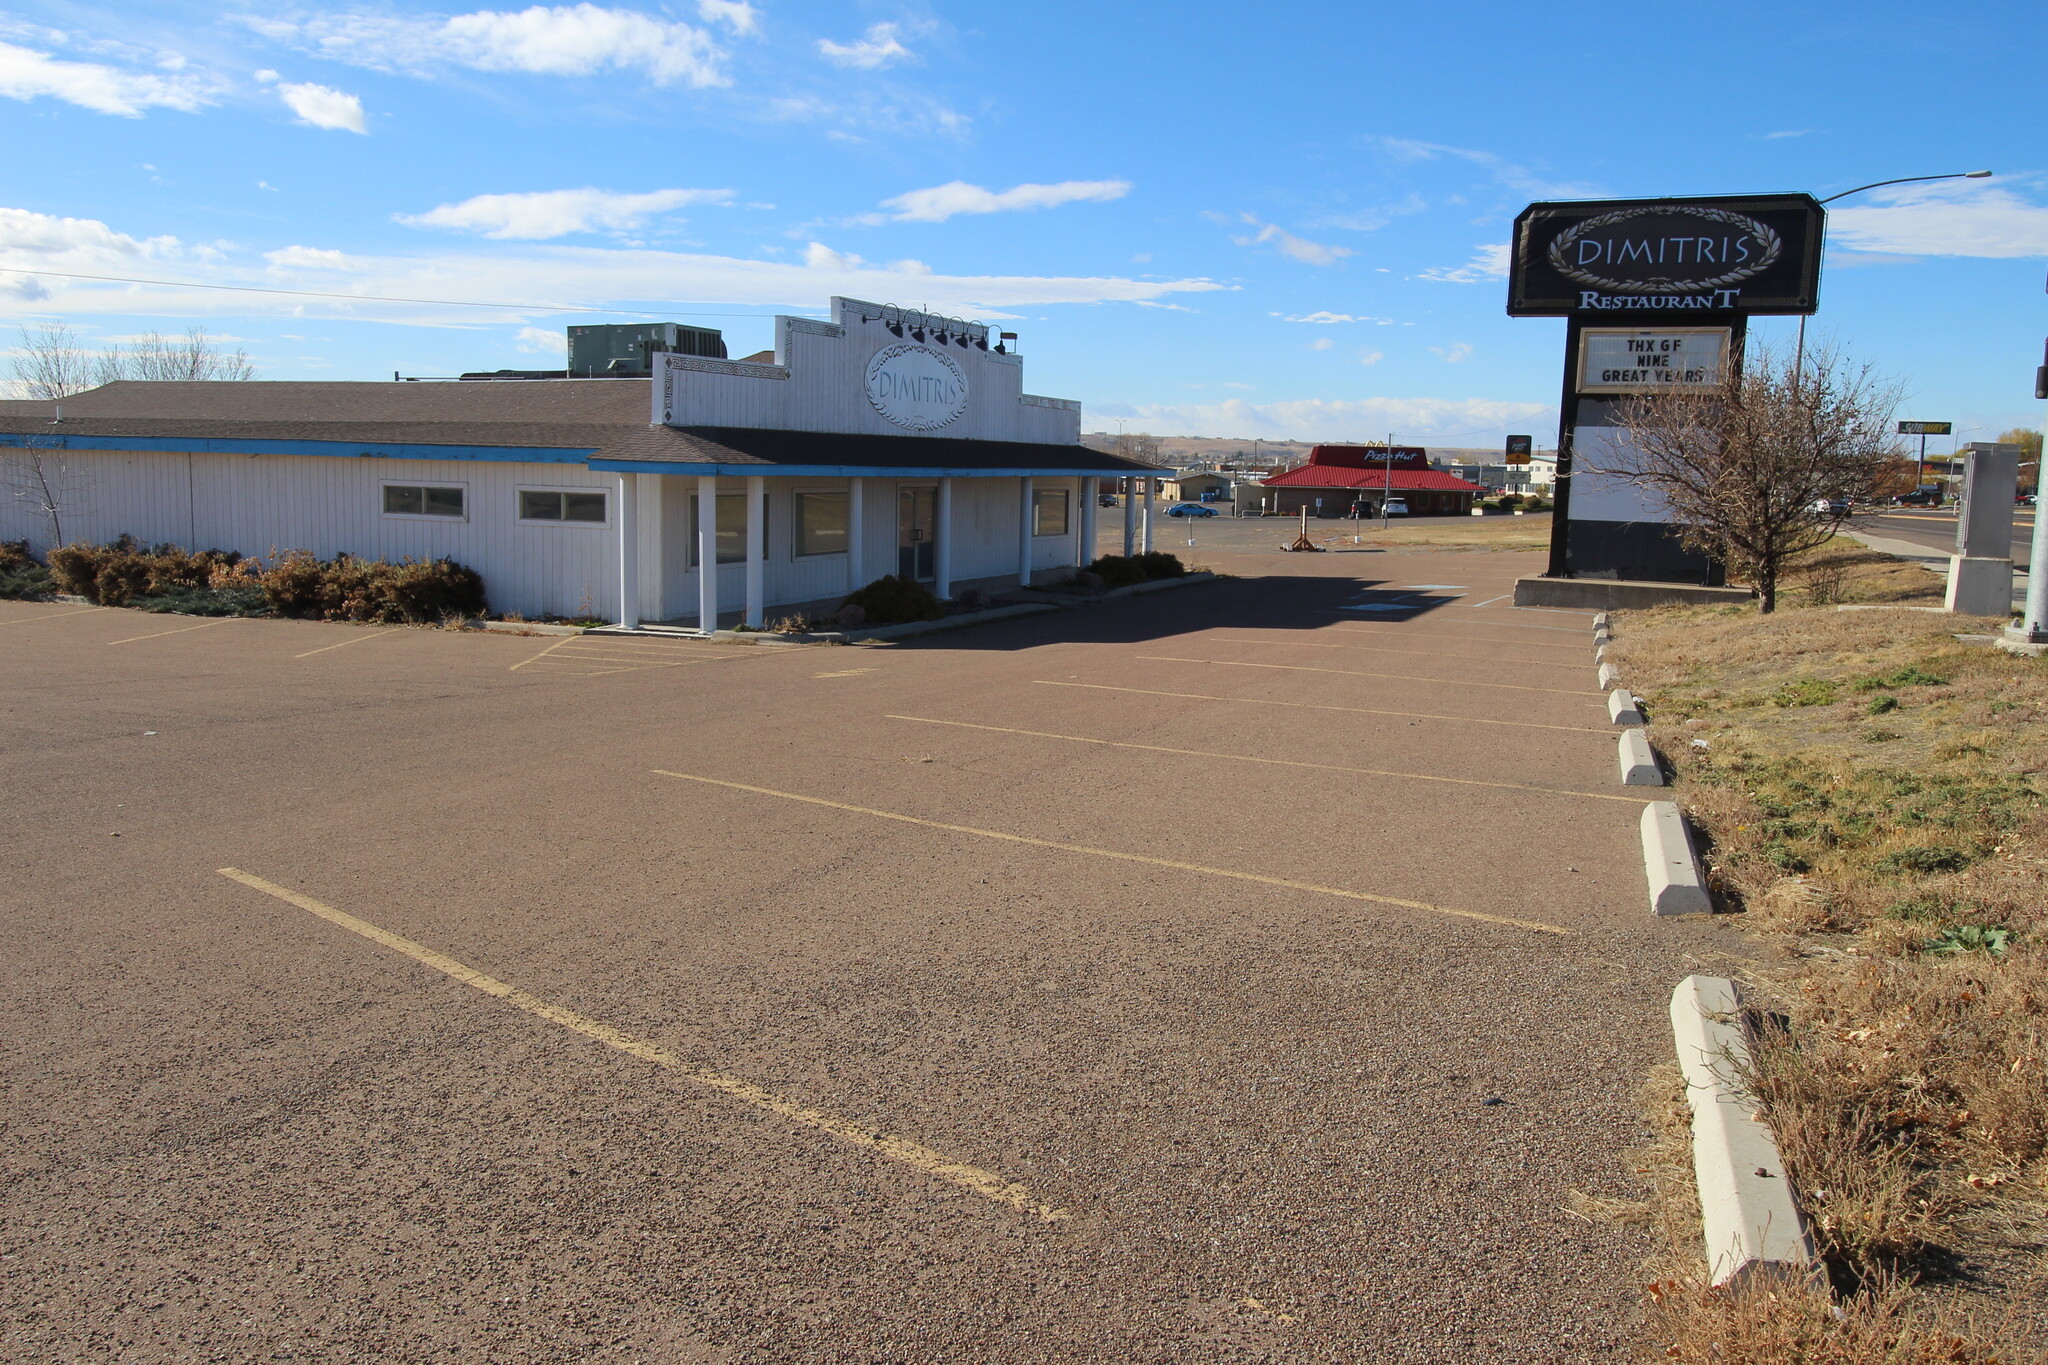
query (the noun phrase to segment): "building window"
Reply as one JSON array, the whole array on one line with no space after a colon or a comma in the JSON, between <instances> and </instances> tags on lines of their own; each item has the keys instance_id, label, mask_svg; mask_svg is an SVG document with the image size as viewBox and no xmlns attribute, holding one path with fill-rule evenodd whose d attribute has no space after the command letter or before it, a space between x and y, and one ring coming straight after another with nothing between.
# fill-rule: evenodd
<instances>
[{"instance_id":1,"label":"building window","mask_svg":"<svg viewBox=\"0 0 2048 1365\"><path fill-rule=\"evenodd\" d=\"M719 493L716 504L716 559L718 564L741 563L745 561L746 493ZM688 529L691 568L697 568L702 560L698 540L698 520L701 502L698 495L692 494L690 501L690 519ZM765 531L768 520L768 496L763 496L764 548L765 553Z\"/></svg>"},{"instance_id":2,"label":"building window","mask_svg":"<svg viewBox=\"0 0 2048 1365\"><path fill-rule=\"evenodd\" d=\"M607 523L607 494L601 491L587 491L520 489L519 494L518 519L521 523L603 525Z\"/></svg>"},{"instance_id":3,"label":"building window","mask_svg":"<svg viewBox=\"0 0 2048 1365\"><path fill-rule=\"evenodd\" d=\"M842 554L847 552L849 536L849 495L842 492L804 492L795 494L796 555L800 557Z\"/></svg>"},{"instance_id":4,"label":"building window","mask_svg":"<svg viewBox=\"0 0 2048 1365\"><path fill-rule=\"evenodd\" d=\"M1067 534L1069 527L1069 491L1062 489L1042 490L1033 491L1033 535L1038 536L1057 536Z\"/></svg>"},{"instance_id":5,"label":"building window","mask_svg":"<svg viewBox=\"0 0 2048 1365\"><path fill-rule=\"evenodd\" d=\"M466 490L464 486L431 486L387 484L382 486L383 512L386 516L424 518L442 520L464 520L466 515Z\"/></svg>"}]
</instances>

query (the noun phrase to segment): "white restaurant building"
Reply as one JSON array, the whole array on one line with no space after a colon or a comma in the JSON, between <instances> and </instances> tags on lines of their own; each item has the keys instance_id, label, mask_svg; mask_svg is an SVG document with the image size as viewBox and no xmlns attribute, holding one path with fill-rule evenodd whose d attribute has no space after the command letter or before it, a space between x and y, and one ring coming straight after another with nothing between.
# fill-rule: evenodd
<instances>
[{"instance_id":1,"label":"white restaurant building","mask_svg":"<svg viewBox=\"0 0 2048 1365\"><path fill-rule=\"evenodd\" d=\"M768 609L825 606L886 573L927 581L938 595L1062 578L1093 557L1099 486L1135 475L1147 512L1158 469L1081 446L1079 403L1024 393L1021 358L983 325L835 297L830 322L779 316L772 358L751 361L656 353L652 377L424 382L120 382L52 402L0 402L0 459L14 488L31 475L55 488L65 542L134 538L262 556L290 548L379 559L450 557L480 572L494 612L698 624L723 612L759 625ZM51 519L33 498L0 497L0 540L25 539L40 554L56 539Z\"/></svg>"}]
</instances>

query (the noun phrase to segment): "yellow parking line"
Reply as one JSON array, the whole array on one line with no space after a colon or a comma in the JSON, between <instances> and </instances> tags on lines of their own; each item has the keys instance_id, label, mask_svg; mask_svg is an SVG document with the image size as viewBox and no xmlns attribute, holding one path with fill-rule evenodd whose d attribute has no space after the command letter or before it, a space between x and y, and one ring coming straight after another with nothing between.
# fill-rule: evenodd
<instances>
[{"instance_id":1,"label":"yellow parking line","mask_svg":"<svg viewBox=\"0 0 2048 1365\"><path fill-rule=\"evenodd\" d=\"M1436 651L1408 650L1385 647L1345 645L1295 640L1272 640L1257 638L1227 637L1210 637L1212 642L1257 645L1321 648L1390 653L1456 660L1495 663L1520 666L1542 666L1564 668L1583 668L1582 664L1575 662L1517 659L1488 656L1472 656L1445 654ZM1539 643L1537 647L1555 647L1576 648L1569 646L1547 646Z\"/></svg>"},{"instance_id":2,"label":"yellow parking line","mask_svg":"<svg viewBox=\"0 0 2048 1365\"><path fill-rule=\"evenodd\" d=\"M1 622L0 625L29 624L83 614L89 614L111 610L103 607L90 607L71 611L27 617Z\"/></svg>"},{"instance_id":3,"label":"yellow parking line","mask_svg":"<svg viewBox=\"0 0 2048 1365\"><path fill-rule=\"evenodd\" d=\"M953 824L737 782L664 770L651 770L659 775L866 815L882 819L1007 842L1138 863L1175 870L1257 883L1561 935L1572 932L1567 928L1543 922L1494 915L1423 902L1230 869L1212 867L1133 853L1041 839L1012 833Z\"/></svg>"},{"instance_id":4,"label":"yellow parking line","mask_svg":"<svg viewBox=\"0 0 2048 1365\"><path fill-rule=\"evenodd\" d=\"M1585 696L1592 689L1565 689L1389 674L1308 666L1205 659L1174 656L1133 656L1143 661L1164 661L1289 671L1303 671L1393 680L1402 680L1452 686L1540 692L1562 695Z\"/></svg>"},{"instance_id":5,"label":"yellow parking line","mask_svg":"<svg viewBox=\"0 0 2048 1365\"><path fill-rule=\"evenodd\" d=\"M509 666L508 671L517 671L529 664L545 658L556 650L560 649L578 637L565 636L536 654Z\"/></svg>"},{"instance_id":6,"label":"yellow parking line","mask_svg":"<svg viewBox=\"0 0 2048 1365\"><path fill-rule=\"evenodd\" d=\"M110 646L157 638L168 635L187 632L235 622L246 618L225 617L198 624L155 633L107 642Z\"/></svg>"},{"instance_id":7,"label":"yellow parking line","mask_svg":"<svg viewBox=\"0 0 2048 1365\"><path fill-rule=\"evenodd\" d=\"M1449 777L1391 770L1382 770L1261 756L1198 750L1014 728L927 717L885 714L890 719L1138 750L1334 772L1530 792L1544 795L1565 796L1642 804L1656 797L1593 793L1488 780Z\"/></svg>"},{"instance_id":8,"label":"yellow parking line","mask_svg":"<svg viewBox=\"0 0 2048 1365\"><path fill-rule=\"evenodd\" d=\"M372 630L357 637L295 655L294 659L300 659L392 634L400 633L394 630L379 629Z\"/></svg>"},{"instance_id":9,"label":"yellow parking line","mask_svg":"<svg viewBox=\"0 0 2048 1365\"><path fill-rule=\"evenodd\" d=\"M540 1018L804 1126L817 1129L1049 1222L1070 1217L1069 1212L1035 1201L1029 1188L985 1170L952 1160L927 1147L865 1127L786 1098L747 1081L693 1065L654 1044L557 1005L551 1004L416 942L237 868L220 868L221 875L283 901Z\"/></svg>"},{"instance_id":10,"label":"yellow parking line","mask_svg":"<svg viewBox=\"0 0 2048 1365\"><path fill-rule=\"evenodd\" d=\"M1546 724L1345 706L1276 700L1178 693L1169 691L1049 680L1033 680L1035 684L1183 699L1191 699L1410 718L1448 721L1464 724L1612 735L1612 729Z\"/></svg>"}]
</instances>

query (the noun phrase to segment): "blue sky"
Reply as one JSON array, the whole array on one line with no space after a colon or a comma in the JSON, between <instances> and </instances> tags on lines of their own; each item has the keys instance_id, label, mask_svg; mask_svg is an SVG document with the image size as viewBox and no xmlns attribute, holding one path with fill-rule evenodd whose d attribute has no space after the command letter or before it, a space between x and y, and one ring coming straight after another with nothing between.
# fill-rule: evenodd
<instances>
[{"instance_id":1,"label":"blue sky","mask_svg":"<svg viewBox=\"0 0 2048 1365\"><path fill-rule=\"evenodd\" d=\"M1022 334L1031 390L1084 401L1087 424L1174 433L1490 445L1508 430L1554 435L1564 323L1505 318L1502 258L1513 217L1530 199L1809 190L1822 196L1887 177L1992 168L1995 179L1872 192L1834 206L1817 329L1903 381L1907 416L1956 421L1962 441L2042 419L2030 388L2048 323L2047 7L2034 4L1719 4L1652 21L1630 7L1506 4L929 4L711 0L491 8L59 3L0 12L0 267L1 324L63 319L94 341L200 324L246 348L266 379L360 379L554 363L568 316L533 309L363 302L71 281L54 272L501 304L569 303L648 312L725 329L734 355L768 346L773 312L818 312L835 292L999 322Z\"/></svg>"}]
</instances>

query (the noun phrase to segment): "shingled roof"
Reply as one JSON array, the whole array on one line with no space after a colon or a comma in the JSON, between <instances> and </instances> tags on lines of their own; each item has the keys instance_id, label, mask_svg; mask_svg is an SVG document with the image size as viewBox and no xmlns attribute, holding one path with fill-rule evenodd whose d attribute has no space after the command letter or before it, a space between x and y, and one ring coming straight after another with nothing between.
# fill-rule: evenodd
<instances>
[{"instance_id":1,"label":"shingled roof","mask_svg":"<svg viewBox=\"0 0 2048 1365\"><path fill-rule=\"evenodd\" d=\"M536 458L573 459L604 469L680 466L754 470L850 468L1087 473L1109 475L1162 473L1154 467L1077 445L721 427L673 428L650 423L651 380L610 379L411 383L268 381L121 381L66 397L59 403L12 400L0 405L0 444L20 444L6 437L62 437L67 445L90 448L92 438L119 439L125 449L153 439L229 450L248 442L406 448L404 455L432 458L434 445L461 452L534 450Z\"/></svg>"}]
</instances>

